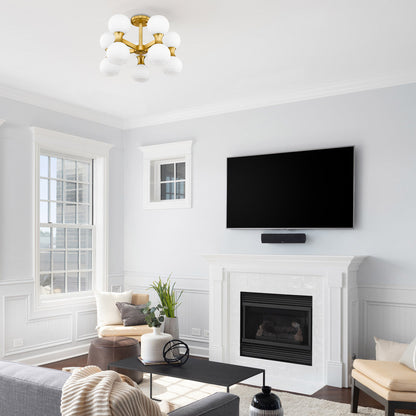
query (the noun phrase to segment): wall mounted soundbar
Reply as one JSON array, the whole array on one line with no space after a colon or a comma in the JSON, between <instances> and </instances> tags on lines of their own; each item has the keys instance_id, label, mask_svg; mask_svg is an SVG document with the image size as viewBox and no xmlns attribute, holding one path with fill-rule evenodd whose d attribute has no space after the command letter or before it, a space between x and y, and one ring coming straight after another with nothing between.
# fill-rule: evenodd
<instances>
[{"instance_id":1,"label":"wall mounted soundbar","mask_svg":"<svg viewBox=\"0 0 416 416\"><path fill-rule=\"evenodd\" d=\"M305 243L306 241L306 234L304 233L292 233L288 234L261 234L261 242L264 243Z\"/></svg>"}]
</instances>

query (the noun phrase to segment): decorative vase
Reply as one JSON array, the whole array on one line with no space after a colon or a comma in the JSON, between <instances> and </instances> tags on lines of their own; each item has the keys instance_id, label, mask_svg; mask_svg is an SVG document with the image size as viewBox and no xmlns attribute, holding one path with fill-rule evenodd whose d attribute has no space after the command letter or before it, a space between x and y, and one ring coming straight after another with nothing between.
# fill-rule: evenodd
<instances>
[{"instance_id":1,"label":"decorative vase","mask_svg":"<svg viewBox=\"0 0 416 416\"><path fill-rule=\"evenodd\" d=\"M164 346L168 341L172 340L172 335L161 332L161 327L153 327L153 333L145 334L141 336L141 357L143 361L148 362L164 362L163 351Z\"/></svg>"},{"instance_id":2,"label":"decorative vase","mask_svg":"<svg viewBox=\"0 0 416 416\"><path fill-rule=\"evenodd\" d=\"M173 339L179 339L179 335L178 318L176 317L171 318L169 317L165 317L164 326L164 332L172 335Z\"/></svg>"},{"instance_id":3,"label":"decorative vase","mask_svg":"<svg viewBox=\"0 0 416 416\"><path fill-rule=\"evenodd\" d=\"M249 413L249 416L283 416L284 413L279 397L271 392L271 387L267 386L262 386L262 392L255 395L252 400Z\"/></svg>"}]
</instances>

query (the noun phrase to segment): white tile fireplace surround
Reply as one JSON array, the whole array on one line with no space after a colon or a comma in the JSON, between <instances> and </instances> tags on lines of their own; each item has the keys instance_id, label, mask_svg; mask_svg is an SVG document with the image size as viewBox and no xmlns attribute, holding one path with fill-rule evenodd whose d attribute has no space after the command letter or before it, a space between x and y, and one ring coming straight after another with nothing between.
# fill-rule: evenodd
<instances>
[{"instance_id":1,"label":"white tile fireplace surround","mask_svg":"<svg viewBox=\"0 0 416 416\"><path fill-rule=\"evenodd\" d=\"M326 385L348 388L352 354L358 351L358 306L356 278L358 268L364 257L358 256L310 256L250 255L204 255L209 263L209 328L210 332L209 351L209 360L262 368L266 369L266 383L274 388L307 394L311 394ZM265 293L312 296L312 366L240 356L240 297L241 292ZM246 383L260 385L262 379L254 377Z\"/></svg>"}]
</instances>

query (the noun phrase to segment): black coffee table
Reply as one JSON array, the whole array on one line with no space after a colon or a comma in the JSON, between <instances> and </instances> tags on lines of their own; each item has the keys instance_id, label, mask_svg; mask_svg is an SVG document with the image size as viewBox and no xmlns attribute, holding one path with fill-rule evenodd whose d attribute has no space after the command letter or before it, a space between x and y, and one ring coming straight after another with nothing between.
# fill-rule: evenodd
<instances>
[{"instance_id":1,"label":"black coffee table","mask_svg":"<svg viewBox=\"0 0 416 416\"><path fill-rule=\"evenodd\" d=\"M263 373L263 385L265 385L265 370L261 369L228 364L190 357L188 361L183 366L177 367L166 364L156 365L144 365L137 357L131 357L116 362L110 363L108 369L111 367L145 372L150 374L150 398L152 398L152 375L155 374L195 381L209 384L218 385L226 387L228 393L230 386L256 375Z\"/></svg>"}]
</instances>

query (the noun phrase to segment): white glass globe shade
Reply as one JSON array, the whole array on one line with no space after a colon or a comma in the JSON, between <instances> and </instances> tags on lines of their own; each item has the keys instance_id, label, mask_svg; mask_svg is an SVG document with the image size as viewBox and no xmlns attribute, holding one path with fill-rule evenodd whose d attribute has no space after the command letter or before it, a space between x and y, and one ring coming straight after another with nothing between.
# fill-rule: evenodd
<instances>
[{"instance_id":1,"label":"white glass globe shade","mask_svg":"<svg viewBox=\"0 0 416 416\"><path fill-rule=\"evenodd\" d=\"M169 32L165 34L163 38L163 43L168 47L174 47L176 48L180 46L181 40L181 39L178 33L176 32Z\"/></svg>"},{"instance_id":2,"label":"white glass globe shade","mask_svg":"<svg viewBox=\"0 0 416 416\"><path fill-rule=\"evenodd\" d=\"M171 56L168 61L164 68L164 72L167 74L172 74L172 75L180 73L182 71L183 65L182 61L177 57L175 56Z\"/></svg>"},{"instance_id":3,"label":"white glass globe shade","mask_svg":"<svg viewBox=\"0 0 416 416\"><path fill-rule=\"evenodd\" d=\"M110 63L117 65L121 65L127 62L128 58L129 58L130 54L129 48L124 44L120 42L115 42L110 45L107 49L107 53L106 54L108 59Z\"/></svg>"},{"instance_id":4,"label":"white glass globe shade","mask_svg":"<svg viewBox=\"0 0 416 416\"><path fill-rule=\"evenodd\" d=\"M161 44L155 44L149 48L146 59L146 63L150 64L151 65L162 65L168 62L168 61L170 57L170 51L165 45Z\"/></svg>"},{"instance_id":5,"label":"white glass globe shade","mask_svg":"<svg viewBox=\"0 0 416 416\"><path fill-rule=\"evenodd\" d=\"M114 42L114 36L113 34L109 32L106 32L102 34L100 38L100 44L101 48L106 49Z\"/></svg>"},{"instance_id":6,"label":"white glass globe shade","mask_svg":"<svg viewBox=\"0 0 416 416\"><path fill-rule=\"evenodd\" d=\"M139 64L133 73L133 75L132 75L134 80L140 82L144 82L148 80L150 76L150 72L148 68L144 65L143 64Z\"/></svg>"},{"instance_id":7,"label":"white glass globe shade","mask_svg":"<svg viewBox=\"0 0 416 416\"><path fill-rule=\"evenodd\" d=\"M99 68L101 73L108 76L113 76L118 74L121 68L119 65L112 64L107 58L104 58L100 63L100 64Z\"/></svg>"},{"instance_id":8,"label":"white glass globe shade","mask_svg":"<svg viewBox=\"0 0 416 416\"><path fill-rule=\"evenodd\" d=\"M108 28L111 33L117 32L121 32L126 33L130 30L131 26L130 20L127 16L120 14L116 14L111 17L108 22Z\"/></svg>"},{"instance_id":9,"label":"white glass globe shade","mask_svg":"<svg viewBox=\"0 0 416 416\"><path fill-rule=\"evenodd\" d=\"M148 30L152 35L157 33L161 33L166 34L169 30L169 22L166 17L165 17L161 15L153 15L155 16L151 16L147 23L147 26Z\"/></svg>"}]
</instances>

